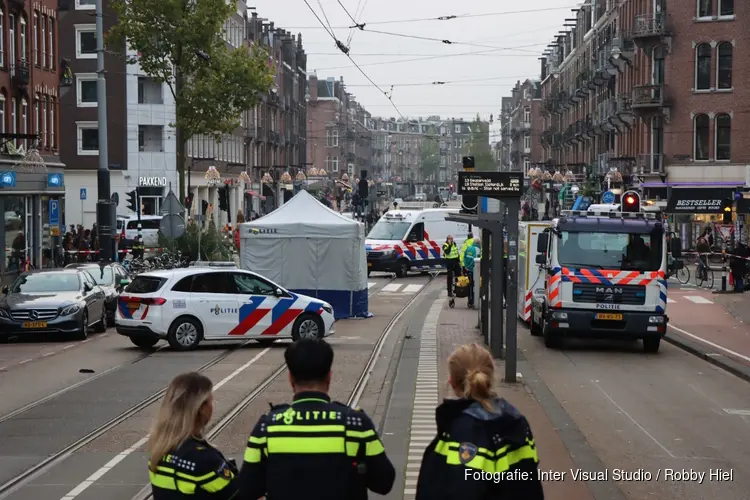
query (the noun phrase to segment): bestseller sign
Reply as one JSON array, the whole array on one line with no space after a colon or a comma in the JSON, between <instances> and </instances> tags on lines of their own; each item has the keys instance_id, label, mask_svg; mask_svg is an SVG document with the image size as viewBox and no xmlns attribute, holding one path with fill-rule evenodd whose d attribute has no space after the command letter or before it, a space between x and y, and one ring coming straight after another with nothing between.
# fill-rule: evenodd
<instances>
[{"instance_id":1,"label":"bestseller sign","mask_svg":"<svg viewBox=\"0 0 750 500\"><path fill-rule=\"evenodd\" d=\"M519 172L464 172L458 172L458 194L465 195L469 195L493 198L504 197L520 197L523 189L523 173Z\"/></svg>"}]
</instances>

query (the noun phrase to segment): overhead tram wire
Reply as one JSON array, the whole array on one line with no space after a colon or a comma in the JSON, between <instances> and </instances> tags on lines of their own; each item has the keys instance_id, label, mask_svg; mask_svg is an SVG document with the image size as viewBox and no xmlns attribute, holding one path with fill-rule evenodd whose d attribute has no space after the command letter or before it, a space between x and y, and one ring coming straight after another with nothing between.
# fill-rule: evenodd
<instances>
[{"instance_id":1,"label":"overhead tram wire","mask_svg":"<svg viewBox=\"0 0 750 500\"><path fill-rule=\"evenodd\" d=\"M441 86L462 83L502 80L507 80L523 78L531 78L527 75L523 75L521 76L488 77L484 78L468 79L445 81L419 82L420 83L396 83L384 85L390 87L407 87L430 86ZM364 84L347 84L347 87L355 87L370 86Z\"/></svg>"},{"instance_id":2,"label":"overhead tram wire","mask_svg":"<svg viewBox=\"0 0 750 500\"><path fill-rule=\"evenodd\" d=\"M317 0L317 2L320 8L321 8L321 12L326 21L328 28L329 33L335 38L335 34L332 26L322 5L320 0ZM322 25L322 20L321 23Z\"/></svg>"},{"instance_id":3,"label":"overhead tram wire","mask_svg":"<svg viewBox=\"0 0 750 500\"><path fill-rule=\"evenodd\" d=\"M346 44L347 47L351 47L351 43L355 29L356 28L363 29L365 24L359 24L356 20L349 12L340 0L337 0L337 2L342 8L346 14L351 20L354 24L350 29L347 39Z\"/></svg>"},{"instance_id":4,"label":"overhead tram wire","mask_svg":"<svg viewBox=\"0 0 750 500\"><path fill-rule=\"evenodd\" d=\"M386 97L391 105L403 120L407 120L393 101L392 97L373 81L367 74L353 59L349 54L349 48L336 38L332 31L326 30L332 38L339 49L374 87ZM320 18L311 6L307 0L303 0L307 6L321 25L325 26Z\"/></svg>"}]
</instances>

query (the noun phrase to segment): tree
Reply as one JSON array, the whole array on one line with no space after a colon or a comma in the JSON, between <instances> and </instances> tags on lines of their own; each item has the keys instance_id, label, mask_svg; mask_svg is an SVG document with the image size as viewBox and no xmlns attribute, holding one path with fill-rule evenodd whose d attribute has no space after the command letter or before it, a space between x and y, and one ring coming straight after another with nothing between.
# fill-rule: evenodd
<instances>
[{"instance_id":1,"label":"tree","mask_svg":"<svg viewBox=\"0 0 750 500\"><path fill-rule=\"evenodd\" d=\"M426 180L433 176L437 177L437 173L440 165L440 156L438 146L438 138L434 128L432 126L428 136L422 137L421 144L420 159L422 175L423 180Z\"/></svg>"},{"instance_id":2,"label":"tree","mask_svg":"<svg viewBox=\"0 0 750 500\"><path fill-rule=\"evenodd\" d=\"M273 82L273 74L268 64L269 54L260 47L229 49L223 37L223 25L235 12L235 3L222 0L114 0L113 5L119 21L108 33L107 44L112 50L122 51L126 48L138 53L138 57L125 56L129 63L138 63L145 74L159 82L166 83L175 101L176 117L174 124L176 139L176 157L180 199L184 200L186 145L189 139L198 134L205 134L220 141L223 134L230 133L240 125L241 113L252 108L257 102L260 95L269 91Z\"/></svg>"},{"instance_id":3,"label":"tree","mask_svg":"<svg viewBox=\"0 0 750 500\"><path fill-rule=\"evenodd\" d=\"M475 168L479 171L492 171L496 170L496 163L490 146L489 135L489 123L481 120L478 114L476 118L471 125L471 135L468 143L466 144L464 154L468 156L474 156L475 160Z\"/></svg>"}]
</instances>

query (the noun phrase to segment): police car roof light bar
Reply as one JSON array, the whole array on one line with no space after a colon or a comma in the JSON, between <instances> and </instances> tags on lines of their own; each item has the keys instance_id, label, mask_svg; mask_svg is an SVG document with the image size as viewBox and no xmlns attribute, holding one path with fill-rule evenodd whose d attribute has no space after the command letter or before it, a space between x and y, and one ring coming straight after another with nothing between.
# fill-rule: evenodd
<instances>
[{"instance_id":1,"label":"police car roof light bar","mask_svg":"<svg viewBox=\"0 0 750 500\"><path fill-rule=\"evenodd\" d=\"M625 218L636 219L643 219L656 220L656 213L636 212L614 212L573 210L565 210L560 212L562 216L593 217Z\"/></svg>"}]
</instances>

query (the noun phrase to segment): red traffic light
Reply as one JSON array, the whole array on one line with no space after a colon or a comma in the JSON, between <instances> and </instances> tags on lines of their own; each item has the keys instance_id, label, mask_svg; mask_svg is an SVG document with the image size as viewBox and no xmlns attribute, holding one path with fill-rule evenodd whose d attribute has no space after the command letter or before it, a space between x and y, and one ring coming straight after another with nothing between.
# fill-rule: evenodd
<instances>
[{"instance_id":1,"label":"red traffic light","mask_svg":"<svg viewBox=\"0 0 750 500\"><path fill-rule=\"evenodd\" d=\"M449 187L451 188L449 189L454 189L452 188L454 187L452 183Z\"/></svg>"},{"instance_id":2,"label":"red traffic light","mask_svg":"<svg viewBox=\"0 0 750 500\"><path fill-rule=\"evenodd\" d=\"M635 199L633 196L627 196L625 200L626 205L627 204L631 204L635 203L636 200Z\"/></svg>"}]
</instances>

